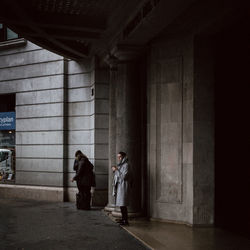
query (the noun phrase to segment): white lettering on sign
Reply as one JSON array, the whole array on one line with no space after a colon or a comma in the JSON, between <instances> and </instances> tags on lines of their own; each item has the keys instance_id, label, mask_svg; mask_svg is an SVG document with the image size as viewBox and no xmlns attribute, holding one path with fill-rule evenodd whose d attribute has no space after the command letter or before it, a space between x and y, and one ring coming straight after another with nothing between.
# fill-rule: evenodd
<instances>
[{"instance_id":1,"label":"white lettering on sign","mask_svg":"<svg viewBox=\"0 0 250 250\"><path fill-rule=\"evenodd\" d=\"M0 118L0 121L1 123L12 122L14 121L13 117L3 117L5 118Z\"/></svg>"}]
</instances>

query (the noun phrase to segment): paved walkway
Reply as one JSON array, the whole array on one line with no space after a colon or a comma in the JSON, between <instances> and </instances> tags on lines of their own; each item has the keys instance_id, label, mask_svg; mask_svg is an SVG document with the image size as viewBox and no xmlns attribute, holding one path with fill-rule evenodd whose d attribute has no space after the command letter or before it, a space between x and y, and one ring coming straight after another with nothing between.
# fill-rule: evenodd
<instances>
[{"instance_id":1,"label":"paved walkway","mask_svg":"<svg viewBox=\"0 0 250 250\"><path fill-rule=\"evenodd\" d=\"M89 211L76 210L74 203L56 203L0 199L0 250L79 250L77 249L86 250L111 250L115 249L124 250L139 250L144 249L167 250L250 250L250 239L245 238L229 232L215 228L191 228L187 226L167 223L148 221L141 219L131 220L129 227L121 228L114 222L101 209L93 209Z\"/></svg>"},{"instance_id":2,"label":"paved walkway","mask_svg":"<svg viewBox=\"0 0 250 250\"><path fill-rule=\"evenodd\" d=\"M148 245L153 249L158 250L250 250L250 239L243 237L231 232L216 228L192 228L188 226L184 225L151 221L147 221L142 219L137 219L130 222L130 226L126 228L130 233Z\"/></svg>"},{"instance_id":3,"label":"paved walkway","mask_svg":"<svg viewBox=\"0 0 250 250\"><path fill-rule=\"evenodd\" d=\"M83 250L111 250L115 249L124 250L144 250L148 248L111 220L102 210L94 209L90 211L76 210L74 203L53 203L45 202L12 200L0 199L0 249L3 250L76 250L80 249Z\"/></svg>"}]
</instances>

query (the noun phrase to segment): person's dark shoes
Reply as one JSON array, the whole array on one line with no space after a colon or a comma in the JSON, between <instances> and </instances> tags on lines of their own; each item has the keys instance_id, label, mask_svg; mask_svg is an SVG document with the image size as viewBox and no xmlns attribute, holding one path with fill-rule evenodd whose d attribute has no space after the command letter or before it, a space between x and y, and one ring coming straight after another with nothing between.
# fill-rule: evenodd
<instances>
[{"instance_id":1,"label":"person's dark shoes","mask_svg":"<svg viewBox=\"0 0 250 250\"><path fill-rule=\"evenodd\" d=\"M128 221L122 220L119 224L122 226L129 226L129 225Z\"/></svg>"}]
</instances>

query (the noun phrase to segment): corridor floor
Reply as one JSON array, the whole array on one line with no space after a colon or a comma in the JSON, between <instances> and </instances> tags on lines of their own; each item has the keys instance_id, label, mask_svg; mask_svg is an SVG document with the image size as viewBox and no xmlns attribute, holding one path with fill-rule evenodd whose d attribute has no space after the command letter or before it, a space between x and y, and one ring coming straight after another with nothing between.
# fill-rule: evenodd
<instances>
[{"instance_id":1,"label":"corridor floor","mask_svg":"<svg viewBox=\"0 0 250 250\"><path fill-rule=\"evenodd\" d=\"M107 216L101 209L93 209L89 211L75 210L75 204L71 203L58 203L16 200L0 199L0 250L81 250L111 250L115 249L124 250L136 249L141 250L148 248L107 217Z\"/></svg>"},{"instance_id":2,"label":"corridor floor","mask_svg":"<svg viewBox=\"0 0 250 250\"><path fill-rule=\"evenodd\" d=\"M2 199L0 197L0 250L88 250L111 250L115 249L124 250L140 250L144 249L167 250L250 250L250 240L241 236L216 228L191 228L187 226L153 221L147 221L143 219L135 219L130 221L130 226L122 228L113 221L100 209L93 209L89 211L75 210L75 203L59 203Z\"/></svg>"},{"instance_id":3,"label":"corridor floor","mask_svg":"<svg viewBox=\"0 0 250 250\"><path fill-rule=\"evenodd\" d=\"M192 228L188 226L184 225L161 222L152 221L148 221L141 219L137 219L130 222L130 226L125 228L127 230L133 235L137 238L141 240L152 249L159 250L250 250L250 239L235 234L218 228L209 227L205 228Z\"/></svg>"}]
</instances>

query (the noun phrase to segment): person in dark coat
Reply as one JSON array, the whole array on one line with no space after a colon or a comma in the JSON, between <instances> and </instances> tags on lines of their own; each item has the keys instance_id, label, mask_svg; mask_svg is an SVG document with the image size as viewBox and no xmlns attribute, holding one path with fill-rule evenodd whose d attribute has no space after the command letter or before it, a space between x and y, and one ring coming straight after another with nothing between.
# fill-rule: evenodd
<instances>
[{"instance_id":1,"label":"person in dark coat","mask_svg":"<svg viewBox=\"0 0 250 250\"><path fill-rule=\"evenodd\" d=\"M75 160L73 168L76 172L75 176L73 177L71 181L76 181L77 183L77 187L79 191L79 197L81 197L81 203L79 208L83 209L88 210L90 209L91 193L91 186L95 186L95 183L93 170L93 166L88 159L86 155L84 155L79 149L75 154Z\"/></svg>"},{"instance_id":2,"label":"person in dark coat","mask_svg":"<svg viewBox=\"0 0 250 250\"><path fill-rule=\"evenodd\" d=\"M121 210L122 218L119 222L121 226L122 225L128 225L128 214L127 207L129 204L129 183L130 179L129 174L129 168L128 159L125 152L119 152L117 156L119 162L117 166L113 166L112 169L114 173L114 188L115 186L113 193L115 196L116 206L119 206Z\"/></svg>"}]
</instances>

